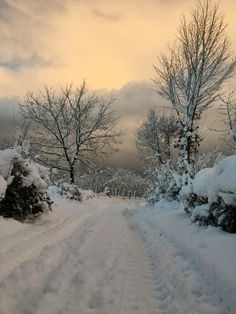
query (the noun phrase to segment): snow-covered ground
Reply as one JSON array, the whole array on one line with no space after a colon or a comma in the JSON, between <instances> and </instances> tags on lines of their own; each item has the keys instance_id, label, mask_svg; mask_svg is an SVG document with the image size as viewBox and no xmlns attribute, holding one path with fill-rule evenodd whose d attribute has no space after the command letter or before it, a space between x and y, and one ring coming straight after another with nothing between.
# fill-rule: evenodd
<instances>
[{"instance_id":1,"label":"snow-covered ground","mask_svg":"<svg viewBox=\"0 0 236 314\"><path fill-rule=\"evenodd\" d=\"M211 227L205 229L190 224L177 203L161 202L157 208L148 208L143 202L104 198L96 198L81 203L62 199L56 199L57 205L52 213L33 225L22 224L12 220L0 219L0 314L43 314L48 313L85 314L89 313L104 314L157 314L161 313L170 314L213 314L235 313L236 305L236 236L225 233Z\"/></svg>"}]
</instances>

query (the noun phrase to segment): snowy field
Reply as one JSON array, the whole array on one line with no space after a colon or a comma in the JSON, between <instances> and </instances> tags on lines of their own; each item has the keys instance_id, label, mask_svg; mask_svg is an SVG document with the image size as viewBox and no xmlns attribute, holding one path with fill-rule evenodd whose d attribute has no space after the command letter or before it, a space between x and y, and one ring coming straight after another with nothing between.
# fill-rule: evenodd
<instances>
[{"instance_id":1,"label":"snowy field","mask_svg":"<svg viewBox=\"0 0 236 314\"><path fill-rule=\"evenodd\" d=\"M236 305L236 235L227 234L212 227L203 228L189 222L176 202L169 203L163 202L154 208L147 208L144 202L104 198L96 198L81 203L57 198L53 212L34 225L24 224L11 220L0 219L0 314L7 314L63 314L87 314L91 313L102 314L191 314L214 314L235 313Z\"/></svg>"}]
</instances>

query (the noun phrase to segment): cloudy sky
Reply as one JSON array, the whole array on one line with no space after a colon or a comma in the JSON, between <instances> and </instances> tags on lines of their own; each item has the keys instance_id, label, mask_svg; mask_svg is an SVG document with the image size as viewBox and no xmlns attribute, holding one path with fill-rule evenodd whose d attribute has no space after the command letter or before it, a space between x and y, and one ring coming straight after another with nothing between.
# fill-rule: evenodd
<instances>
[{"instance_id":1,"label":"cloudy sky","mask_svg":"<svg viewBox=\"0 0 236 314\"><path fill-rule=\"evenodd\" d=\"M135 157L132 139L135 129L149 108L157 108L164 103L153 90L151 80L154 76L153 65L157 57L175 37L177 27L182 13L187 13L196 1L190 0L67 0L0 0L0 34L1 38L0 53L0 103L1 127L5 129L8 122L17 110L17 103L23 99L27 90L38 90L46 84L56 88L64 84L71 82L78 86L85 77L91 89L103 90L106 94L111 91L117 95L117 102L114 107L122 117L121 125L128 130L128 135L124 141L123 152L116 156L123 163L128 161L133 164ZM221 9L224 13L228 27L227 31L232 41L232 47L236 52L236 20L234 14L236 10L236 0L223 0L221 4Z\"/></svg>"}]
</instances>

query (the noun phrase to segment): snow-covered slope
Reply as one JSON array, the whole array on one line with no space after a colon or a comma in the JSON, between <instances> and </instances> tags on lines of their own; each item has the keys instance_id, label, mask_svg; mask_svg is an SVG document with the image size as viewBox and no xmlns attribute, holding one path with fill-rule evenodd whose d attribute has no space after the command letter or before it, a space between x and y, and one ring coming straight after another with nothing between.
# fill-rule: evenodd
<instances>
[{"instance_id":1,"label":"snow-covered slope","mask_svg":"<svg viewBox=\"0 0 236 314\"><path fill-rule=\"evenodd\" d=\"M175 314L213 314L235 313L236 304L234 298L236 288L235 237L212 228L203 229L189 223L179 209L179 203L162 203L159 208L151 209L138 201L104 198L95 198L82 203L60 199L56 200L57 206L52 213L33 226L10 220L0 219L0 314L7 314L44 313L89 314L152 314L156 313Z\"/></svg>"}]
</instances>

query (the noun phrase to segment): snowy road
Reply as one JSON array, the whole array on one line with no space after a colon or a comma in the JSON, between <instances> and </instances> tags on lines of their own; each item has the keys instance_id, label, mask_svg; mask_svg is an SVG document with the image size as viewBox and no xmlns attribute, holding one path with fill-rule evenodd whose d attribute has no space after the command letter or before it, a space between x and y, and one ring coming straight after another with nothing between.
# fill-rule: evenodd
<instances>
[{"instance_id":1,"label":"snowy road","mask_svg":"<svg viewBox=\"0 0 236 314\"><path fill-rule=\"evenodd\" d=\"M0 314L44 314L48 313L85 314L93 313L100 314L162 314L188 314L213 314L232 313L191 259L178 249L171 240L163 236L161 232L154 232L148 224L133 217L137 204L128 201L114 200L99 200L95 199L82 204L60 200L57 210L43 221L34 226L30 225L1 221L2 231L0 254Z\"/></svg>"}]
</instances>

